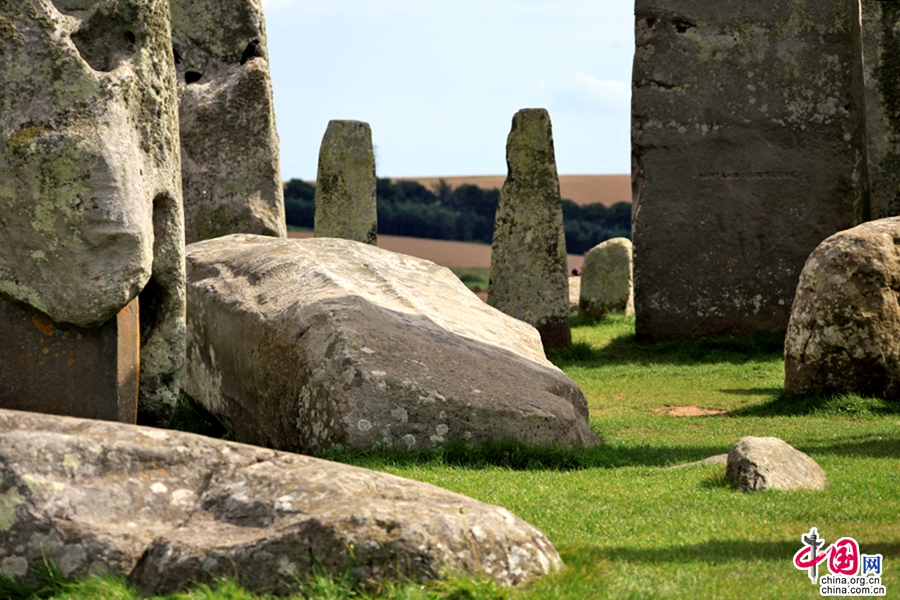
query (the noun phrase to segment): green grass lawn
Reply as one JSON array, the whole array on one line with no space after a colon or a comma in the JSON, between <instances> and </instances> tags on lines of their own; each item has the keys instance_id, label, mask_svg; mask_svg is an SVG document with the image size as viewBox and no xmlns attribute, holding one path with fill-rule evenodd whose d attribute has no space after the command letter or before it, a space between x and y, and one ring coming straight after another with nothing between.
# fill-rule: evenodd
<instances>
[{"instance_id":1,"label":"green grass lawn","mask_svg":"<svg viewBox=\"0 0 900 600\"><path fill-rule=\"evenodd\" d=\"M451 270L459 279L471 289L476 288L487 291L490 278L490 269L482 267L452 267Z\"/></svg>"},{"instance_id":2,"label":"green grass lawn","mask_svg":"<svg viewBox=\"0 0 900 600\"><path fill-rule=\"evenodd\" d=\"M455 581L433 586L387 586L382 595L393 598L735 598L818 598L818 589L791 562L802 535L815 525L828 544L843 536L855 537L863 553L884 555L883 581L890 597L900 593L900 408L874 399L856 397L787 399L782 395L783 369L780 338L766 337L648 345L634 341L632 318L614 317L597 324L577 323L573 330L575 345L550 357L582 387L590 405L592 426L603 440L603 447L583 452L532 452L511 448L468 454L453 449L435 455L328 455L336 459L430 483L491 503L505 506L546 533L568 565L563 572L542 578L522 590L500 590L486 582ZM723 466L670 467L727 452L732 443L746 435L779 437L813 457L826 471L831 484L822 492L742 494L725 484ZM120 585L95 579L56 598L132 598L131 592ZM337 598L359 597L346 582L331 583L320 580L308 582L308 597ZM253 597L228 583L216 595L204 588L178 598L222 600ZM665 413L678 405L725 412L713 416L675 417ZM97 596L88 586L104 588Z\"/></svg>"}]
</instances>

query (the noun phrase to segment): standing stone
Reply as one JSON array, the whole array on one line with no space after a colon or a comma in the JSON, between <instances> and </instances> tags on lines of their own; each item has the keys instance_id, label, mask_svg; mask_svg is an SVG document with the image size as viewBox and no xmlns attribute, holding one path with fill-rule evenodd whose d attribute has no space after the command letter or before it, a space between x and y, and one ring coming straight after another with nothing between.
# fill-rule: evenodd
<instances>
[{"instance_id":1,"label":"standing stone","mask_svg":"<svg viewBox=\"0 0 900 600\"><path fill-rule=\"evenodd\" d=\"M68 413L71 388L87 385L93 359L98 378L135 368L133 349L140 346L140 422L166 424L175 404L185 353L184 247L174 65L172 61L168 0L62 0L55 2L0 2L0 183L0 317L4 334L0 350L0 406L18 406L22 395L42 400L37 409ZM124 388L107 383L92 390L106 406L93 415L107 417L115 411ZM140 327L120 327L116 317L127 305L133 317L139 295ZM11 365L21 365L22 372L11 371Z\"/></svg>"},{"instance_id":2,"label":"standing stone","mask_svg":"<svg viewBox=\"0 0 900 600\"><path fill-rule=\"evenodd\" d=\"M266 51L265 24L260 0L171 0L174 52L181 100L179 109L186 236L187 243L237 233L250 233L286 238L284 206L272 91Z\"/></svg>"},{"instance_id":3,"label":"standing stone","mask_svg":"<svg viewBox=\"0 0 900 600\"><path fill-rule=\"evenodd\" d=\"M562 210L549 113L544 109L522 109L514 116L507 142L508 175L502 188L497 208L493 239L488 304L511 316L529 323L538 330L545 348L566 346L571 343L568 296L567 260Z\"/></svg>"},{"instance_id":4,"label":"standing stone","mask_svg":"<svg viewBox=\"0 0 900 600\"><path fill-rule=\"evenodd\" d=\"M823 241L810 256L801 274L785 341L785 392L792 395L811 394L826 396L849 393L900 400L900 307L897 300L900 289L900 216L869 222L836 234Z\"/></svg>"},{"instance_id":5,"label":"standing stone","mask_svg":"<svg viewBox=\"0 0 900 600\"><path fill-rule=\"evenodd\" d=\"M597 245L588 252L584 259L579 304L581 315L590 318L597 318L611 312L633 314L632 257L632 242L626 238L613 238Z\"/></svg>"},{"instance_id":6,"label":"standing stone","mask_svg":"<svg viewBox=\"0 0 900 600\"><path fill-rule=\"evenodd\" d=\"M314 237L334 237L377 245L376 182L376 168L370 127L368 123L357 121L333 120L328 124L320 149L315 201Z\"/></svg>"},{"instance_id":7,"label":"standing stone","mask_svg":"<svg viewBox=\"0 0 900 600\"><path fill-rule=\"evenodd\" d=\"M862 0L863 57L866 104L868 172L870 199L870 211L862 220L877 219L900 215L900 3L880 0Z\"/></svg>"},{"instance_id":8,"label":"standing stone","mask_svg":"<svg viewBox=\"0 0 900 600\"><path fill-rule=\"evenodd\" d=\"M724 3L718 0L637 0L632 119L636 335L643 339L785 331L797 280L806 258L821 240L853 224L864 198L865 171L861 79L858 0L769 0L761 2Z\"/></svg>"}]
</instances>

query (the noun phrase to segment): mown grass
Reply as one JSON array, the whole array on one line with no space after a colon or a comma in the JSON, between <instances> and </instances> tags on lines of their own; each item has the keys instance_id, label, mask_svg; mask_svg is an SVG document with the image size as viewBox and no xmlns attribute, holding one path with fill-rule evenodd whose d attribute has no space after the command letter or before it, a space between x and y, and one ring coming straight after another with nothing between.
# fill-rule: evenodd
<instances>
[{"instance_id":1,"label":"mown grass","mask_svg":"<svg viewBox=\"0 0 900 600\"><path fill-rule=\"evenodd\" d=\"M503 590L486 581L457 580L430 585L385 585L380 598L507 598L511 599L602 598L814 598L819 592L791 562L802 535L815 525L828 543L846 535L857 539L863 553L884 555L884 580L889 597L900 592L900 515L900 407L880 400L855 396L790 399L783 395L782 339L770 336L649 344L634 340L632 318L610 317L596 324L580 322L573 328L574 345L550 357L582 387L589 401L592 426L604 442L599 448L576 451L531 449L500 443L475 453L453 444L442 451L420 454L331 452L326 457L435 484L507 508L544 531L559 550L567 566L564 572L541 578L521 590ZM722 464L670 468L726 452L734 441L746 435L777 436L811 455L826 470L831 484L822 492L742 494L731 489L723 476ZM365 598L350 582L320 577L307 584L306 598ZM114 593L93 595L88 586L107 585L104 580L92 580L53 598L133 598L132 592L118 581ZM204 587L176 598L214 600L256 598L230 582L216 592ZM676 417L665 414L674 406L692 406L725 412L714 416Z\"/></svg>"},{"instance_id":2,"label":"mown grass","mask_svg":"<svg viewBox=\"0 0 900 600\"><path fill-rule=\"evenodd\" d=\"M490 278L490 269L481 267L452 267L451 270L459 279L471 289L477 288L481 290L487 290Z\"/></svg>"}]
</instances>

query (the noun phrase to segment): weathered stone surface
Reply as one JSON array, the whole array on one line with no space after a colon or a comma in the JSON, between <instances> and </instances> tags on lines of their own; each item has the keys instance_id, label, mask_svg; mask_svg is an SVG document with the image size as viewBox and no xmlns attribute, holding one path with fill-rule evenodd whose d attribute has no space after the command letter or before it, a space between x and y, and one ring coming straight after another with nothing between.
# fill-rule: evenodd
<instances>
[{"instance_id":1,"label":"weathered stone surface","mask_svg":"<svg viewBox=\"0 0 900 600\"><path fill-rule=\"evenodd\" d=\"M579 313L579 307L581 284L581 277L579 276L570 275L568 279L568 298L570 313L573 317Z\"/></svg>"},{"instance_id":2,"label":"weathered stone surface","mask_svg":"<svg viewBox=\"0 0 900 600\"><path fill-rule=\"evenodd\" d=\"M428 261L394 253L365 244L333 238L283 240L247 235L234 235L188 246L189 359L183 390L235 432L238 441L304 452L337 444L363 449L384 445L413 450L436 448L456 437L476 446L490 440L512 439L532 445L589 446L600 442L589 428L587 402L576 384L546 359L535 329L484 304L451 271Z\"/></svg>"},{"instance_id":3,"label":"weathered stone surface","mask_svg":"<svg viewBox=\"0 0 900 600\"><path fill-rule=\"evenodd\" d=\"M732 446L727 457L726 478L741 491L763 491L769 489L789 491L802 489L821 490L827 485L826 474L817 463L804 453L797 450L782 440L772 437L755 437L749 436L741 439Z\"/></svg>"},{"instance_id":4,"label":"weathered stone surface","mask_svg":"<svg viewBox=\"0 0 900 600\"><path fill-rule=\"evenodd\" d=\"M172 31L181 100L179 108L186 235L187 243L234 233L247 233L286 237L283 193L271 82L266 54L266 34L261 0L172 0Z\"/></svg>"},{"instance_id":5,"label":"weathered stone surface","mask_svg":"<svg viewBox=\"0 0 900 600\"><path fill-rule=\"evenodd\" d=\"M102 327L85 330L74 328L60 329L39 312L0 300L0 384L0 407L11 409L135 423L138 409L139 335L139 314L137 297Z\"/></svg>"},{"instance_id":6,"label":"weathered stone surface","mask_svg":"<svg viewBox=\"0 0 900 600\"><path fill-rule=\"evenodd\" d=\"M614 312L629 314L634 313L633 300L632 243L628 238L613 238L597 245L586 254L582 268L579 304L581 314L589 318L597 318L607 313Z\"/></svg>"},{"instance_id":7,"label":"weathered stone surface","mask_svg":"<svg viewBox=\"0 0 900 600\"><path fill-rule=\"evenodd\" d=\"M100 0L96 2L65 1L49 2L0 2L0 275L0 296L42 312L56 327L100 328L140 293L142 341L141 356L141 418L146 422L166 422L175 402L184 355L184 251L175 82L169 26L169 6L167 0Z\"/></svg>"},{"instance_id":8,"label":"weathered stone surface","mask_svg":"<svg viewBox=\"0 0 900 600\"><path fill-rule=\"evenodd\" d=\"M826 237L853 224L864 191L863 122L860 57L858 50L859 4L852 0L780 0L724 4L717 0L637 0L632 116L636 335L643 339L785 331L798 276L808 254Z\"/></svg>"},{"instance_id":9,"label":"weathered stone surface","mask_svg":"<svg viewBox=\"0 0 900 600\"><path fill-rule=\"evenodd\" d=\"M513 117L512 126L507 142L508 175L502 187L497 209L493 239L488 304L507 314L532 325L539 331L545 347L561 347L571 343L569 319L567 261L563 218L550 117L546 109L522 109Z\"/></svg>"},{"instance_id":10,"label":"weathered stone surface","mask_svg":"<svg viewBox=\"0 0 900 600\"><path fill-rule=\"evenodd\" d=\"M168 594L194 583L237 574L249 588L282 593L316 566L338 575L349 569L362 578L407 578L425 580L452 573L489 575L503 585L515 585L562 567L558 554L542 533L507 511L430 485L359 468L184 433L104 422L0 410L0 453L4 492L0 497L0 544L3 574L26 583L35 579L34 565L51 558L65 578L111 571L127 577L145 594Z\"/></svg>"},{"instance_id":11,"label":"weathered stone surface","mask_svg":"<svg viewBox=\"0 0 900 600\"><path fill-rule=\"evenodd\" d=\"M315 209L314 232L316 237L332 237L352 240L373 245L377 244L376 181L376 169L371 130L368 123L358 121L332 120L328 124L320 149L315 197Z\"/></svg>"},{"instance_id":12,"label":"weathered stone surface","mask_svg":"<svg viewBox=\"0 0 900 600\"><path fill-rule=\"evenodd\" d=\"M881 0L862 0L862 40L866 111L868 173L869 190L871 199L868 214L863 215L863 220L876 219L900 215L900 4Z\"/></svg>"},{"instance_id":13,"label":"weathered stone surface","mask_svg":"<svg viewBox=\"0 0 900 600\"><path fill-rule=\"evenodd\" d=\"M900 239L900 216L866 223L829 237L811 254L801 274L785 342L785 391L790 394L809 394L824 395L851 393L900 399L900 308L896 299L900 288L900 261L897 244Z\"/></svg>"}]
</instances>

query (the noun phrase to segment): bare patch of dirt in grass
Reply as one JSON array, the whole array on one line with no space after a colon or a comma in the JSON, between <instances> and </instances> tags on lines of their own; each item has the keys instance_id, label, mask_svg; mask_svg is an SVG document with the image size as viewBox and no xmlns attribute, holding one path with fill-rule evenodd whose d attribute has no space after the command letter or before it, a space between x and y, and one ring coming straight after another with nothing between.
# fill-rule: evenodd
<instances>
[{"instance_id":1,"label":"bare patch of dirt in grass","mask_svg":"<svg viewBox=\"0 0 900 600\"><path fill-rule=\"evenodd\" d=\"M725 414L727 411L719 409L708 409L697 406L678 406L666 405L664 406L655 408L654 411L660 414L664 414L668 416L679 417L687 417L710 416Z\"/></svg>"}]
</instances>

